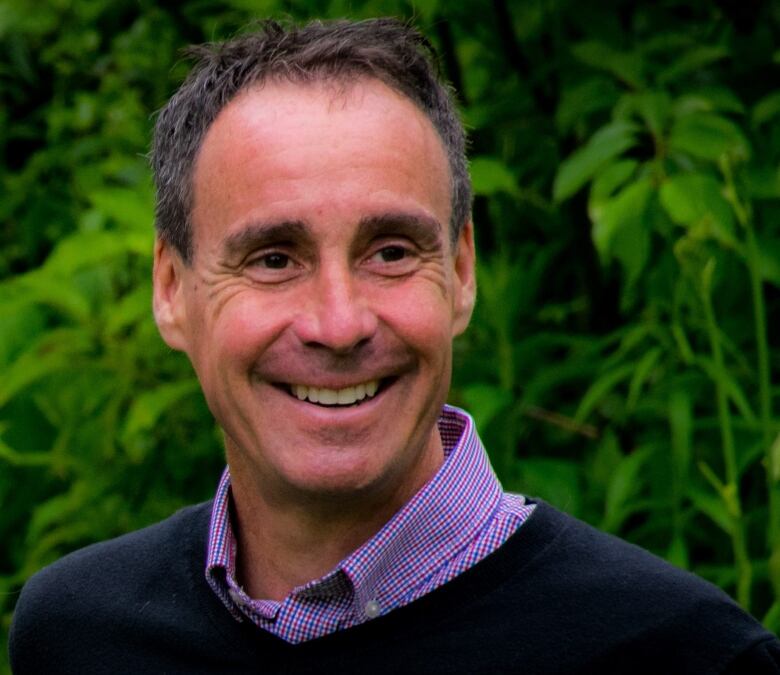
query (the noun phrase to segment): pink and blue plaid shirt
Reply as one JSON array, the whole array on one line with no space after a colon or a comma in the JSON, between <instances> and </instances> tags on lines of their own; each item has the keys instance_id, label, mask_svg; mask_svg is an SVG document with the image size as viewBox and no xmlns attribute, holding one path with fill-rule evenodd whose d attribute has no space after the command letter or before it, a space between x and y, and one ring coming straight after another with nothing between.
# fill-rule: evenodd
<instances>
[{"instance_id":1,"label":"pink and blue plaid shirt","mask_svg":"<svg viewBox=\"0 0 780 675\"><path fill-rule=\"evenodd\" d=\"M464 572L500 546L520 527L534 509L522 496L504 493L492 469L470 416L457 408L445 406L438 421L446 458L436 475L372 537L323 577L296 588L282 601L249 598L235 579L237 541L230 522L230 473L226 468L216 494L211 519L205 577L214 591L239 621L247 618L260 627L291 643L299 643L359 624L412 602Z\"/></svg>"}]
</instances>

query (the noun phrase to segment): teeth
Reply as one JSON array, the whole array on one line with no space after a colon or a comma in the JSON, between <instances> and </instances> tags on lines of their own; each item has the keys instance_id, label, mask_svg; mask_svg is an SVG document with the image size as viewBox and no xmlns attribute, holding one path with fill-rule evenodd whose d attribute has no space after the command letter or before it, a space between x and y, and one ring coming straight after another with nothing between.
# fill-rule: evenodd
<instances>
[{"instance_id":1,"label":"teeth","mask_svg":"<svg viewBox=\"0 0 780 675\"><path fill-rule=\"evenodd\" d=\"M319 403L325 405L351 405L366 398L375 396L379 385L379 380L375 380L338 390L325 388L311 387L304 385L291 385L291 391L300 401L307 400L313 403Z\"/></svg>"},{"instance_id":2,"label":"teeth","mask_svg":"<svg viewBox=\"0 0 780 675\"><path fill-rule=\"evenodd\" d=\"M338 391L334 390L326 389L319 389L318 392L319 398L318 402L322 404L329 405L335 404L339 402L339 395ZM310 391L310 398L311 396L311 389Z\"/></svg>"}]
</instances>

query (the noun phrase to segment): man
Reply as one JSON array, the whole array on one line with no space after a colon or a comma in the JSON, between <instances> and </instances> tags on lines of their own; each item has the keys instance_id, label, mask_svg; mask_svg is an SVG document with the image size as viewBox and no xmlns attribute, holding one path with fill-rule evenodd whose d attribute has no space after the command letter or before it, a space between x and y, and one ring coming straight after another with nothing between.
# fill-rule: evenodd
<instances>
[{"instance_id":1,"label":"man","mask_svg":"<svg viewBox=\"0 0 780 675\"><path fill-rule=\"evenodd\" d=\"M474 249L463 133L448 91L435 77L428 48L417 32L391 19L285 29L271 22L257 33L197 51L200 63L158 117L153 152L158 198L153 311L164 340L188 355L224 434L228 467L213 502L192 507L153 527L73 553L32 578L19 601L11 638L11 663L17 673L461 672L465 673L780 672L780 644L716 588L550 508L501 491L467 414L444 405L450 381L452 338L467 327L475 298Z\"/></svg>"}]
</instances>

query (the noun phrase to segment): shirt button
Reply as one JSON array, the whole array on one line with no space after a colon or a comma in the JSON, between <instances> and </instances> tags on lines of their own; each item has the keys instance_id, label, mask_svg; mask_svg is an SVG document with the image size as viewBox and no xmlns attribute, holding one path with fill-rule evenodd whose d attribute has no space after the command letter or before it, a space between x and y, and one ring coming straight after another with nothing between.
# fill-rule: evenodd
<instances>
[{"instance_id":1,"label":"shirt button","mask_svg":"<svg viewBox=\"0 0 780 675\"><path fill-rule=\"evenodd\" d=\"M234 603L241 607L244 603L239 593L235 589L231 588L227 591L230 597Z\"/></svg>"},{"instance_id":2,"label":"shirt button","mask_svg":"<svg viewBox=\"0 0 780 675\"><path fill-rule=\"evenodd\" d=\"M372 599L367 601L364 607L364 613L370 620L379 616L381 612L381 608L379 604L376 600Z\"/></svg>"}]
</instances>

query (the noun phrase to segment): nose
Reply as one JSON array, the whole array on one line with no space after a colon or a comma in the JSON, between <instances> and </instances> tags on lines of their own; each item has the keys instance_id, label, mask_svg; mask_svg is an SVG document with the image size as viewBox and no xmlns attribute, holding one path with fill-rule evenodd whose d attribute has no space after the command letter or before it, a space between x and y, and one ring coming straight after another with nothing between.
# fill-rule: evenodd
<instances>
[{"instance_id":1,"label":"nose","mask_svg":"<svg viewBox=\"0 0 780 675\"><path fill-rule=\"evenodd\" d=\"M346 264L334 264L320 269L313 279L304 301L304 305L295 322L295 329L299 339L308 346L322 347L338 353L348 353L370 340L377 330L378 320L365 294L361 290L360 282Z\"/></svg>"}]
</instances>

